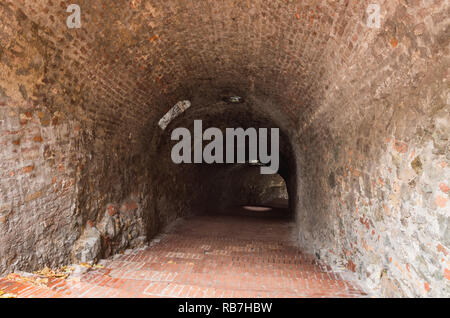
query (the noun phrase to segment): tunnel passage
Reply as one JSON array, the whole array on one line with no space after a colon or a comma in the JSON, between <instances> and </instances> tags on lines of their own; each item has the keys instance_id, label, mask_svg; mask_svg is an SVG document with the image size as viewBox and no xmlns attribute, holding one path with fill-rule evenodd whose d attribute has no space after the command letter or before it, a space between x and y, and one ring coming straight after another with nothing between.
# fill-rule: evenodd
<instances>
[{"instance_id":1,"label":"tunnel passage","mask_svg":"<svg viewBox=\"0 0 450 318\"><path fill-rule=\"evenodd\" d=\"M259 166L250 164L236 167L227 173L226 178L222 186L225 190L221 191L216 191L223 195L216 204L220 207L229 208L234 206L255 207L260 207L289 208L288 192L285 181L279 174L261 175Z\"/></svg>"},{"instance_id":2,"label":"tunnel passage","mask_svg":"<svg viewBox=\"0 0 450 318\"><path fill-rule=\"evenodd\" d=\"M104 258L128 248L139 247L177 218L198 213L215 194L208 182L227 174L224 167L197 165L174 167L168 156L171 144L157 122L178 101L189 100L193 105L168 128L191 124L197 117L222 128L237 125L279 127L282 132L284 166L280 171L288 189L289 207L295 218L300 247L337 268L345 268L382 296L448 296L450 232L449 225L449 107L448 72L449 10L448 1L380 1L380 28L369 26L367 8L371 1L185 1L167 0L79 1L82 23L78 30L66 27L68 1L3 1L0 5L0 27L0 273ZM245 103L228 106L223 97L242 96Z\"/></svg>"},{"instance_id":3,"label":"tunnel passage","mask_svg":"<svg viewBox=\"0 0 450 318\"><path fill-rule=\"evenodd\" d=\"M159 130L154 137L155 155L160 162L159 168L154 177L158 185L155 195L159 213L166 215L173 220L177 217L195 214L214 214L229 211L229 207L259 204L264 205L278 203L270 201L282 196L287 197L289 191L295 191L296 182L295 178L296 170L291 141L286 133L286 125L276 118L274 120L270 111L264 111L264 107L269 108L273 105L251 96L226 89L210 89L212 96L206 99L202 96L192 98L191 102L193 106L177 117L163 130ZM276 174L261 174L261 165L254 165L250 162L249 149L250 138L246 138L243 150L245 157L244 162L238 163L237 137L234 141L234 158L233 163L226 163L227 151L225 137L227 128L241 128L245 131L253 128L258 132L260 128L272 128L279 127L279 162ZM222 150L224 163L194 163L194 122L201 118L203 131L211 127L217 128L222 132L224 143ZM179 141L170 139L174 128L183 127L189 129L191 137L191 163L174 164L171 157L173 148ZM227 102L225 97L238 96L242 97L242 102L237 104ZM277 175L280 189L273 183ZM211 141L203 140L203 148ZM268 153L272 149L269 141L268 146ZM289 208L292 216L294 208ZM271 140L270 132L267 139ZM247 179L243 180L244 172ZM171 223L167 220L165 224Z\"/></svg>"}]
</instances>

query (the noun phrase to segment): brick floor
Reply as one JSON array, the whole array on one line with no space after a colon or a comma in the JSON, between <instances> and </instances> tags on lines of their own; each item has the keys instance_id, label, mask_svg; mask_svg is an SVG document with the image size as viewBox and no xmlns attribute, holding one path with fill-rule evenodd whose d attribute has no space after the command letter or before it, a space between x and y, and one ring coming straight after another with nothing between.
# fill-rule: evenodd
<instances>
[{"instance_id":1,"label":"brick floor","mask_svg":"<svg viewBox=\"0 0 450 318\"><path fill-rule=\"evenodd\" d=\"M346 281L341 274L332 272L330 268L295 247L294 224L285 218L272 217L236 213L229 215L193 217L179 222L151 243L149 247L133 250L100 262L105 268L92 269L87 273L77 278L53 279L43 286L36 286L29 282L13 281L0 277L0 290L21 297L207 297L367 297L365 293L352 282Z\"/></svg>"}]
</instances>

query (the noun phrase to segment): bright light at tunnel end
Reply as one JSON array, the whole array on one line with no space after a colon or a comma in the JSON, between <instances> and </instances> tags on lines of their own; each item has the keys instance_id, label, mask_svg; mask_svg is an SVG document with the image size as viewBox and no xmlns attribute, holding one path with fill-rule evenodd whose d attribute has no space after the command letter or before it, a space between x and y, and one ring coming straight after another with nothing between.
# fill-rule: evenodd
<instances>
[{"instance_id":1,"label":"bright light at tunnel end","mask_svg":"<svg viewBox=\"0 0 450 318\"><path fill-rule=\"evenodd\" d=\"M243 209L254 212L265 212L273 210L271 207L259 206L243 206Z\"/></svg>"},{"instance_id":2,"label":"bright light at tunnel end","mask_svg":"<svg viewBox=\"0 0 450 318\"><path fill-rule=\"evenodd\" d=\"M226 128L224 137L221 129L214 127L210 127L203 132L203 127L202 120L194 120L194 152L192 161L192 137L189 128L179 127L173 130L171 136L171 140L180 141L174 145L171 152L171 159L175 164L186 163L193 163L197 164L204 163L210 164L215 163L219 164L222 163L246 163L252 165L259 165L261 174L277 174L279 167L279 128L270 128L270 143L268 139L268 128L248 128L245 130L242 128ZM210 141L203 149L203 140ZM270 145L270 154L267 152ZM245 150L248 149L248 157Z\"/></svg>"}]
</instances>

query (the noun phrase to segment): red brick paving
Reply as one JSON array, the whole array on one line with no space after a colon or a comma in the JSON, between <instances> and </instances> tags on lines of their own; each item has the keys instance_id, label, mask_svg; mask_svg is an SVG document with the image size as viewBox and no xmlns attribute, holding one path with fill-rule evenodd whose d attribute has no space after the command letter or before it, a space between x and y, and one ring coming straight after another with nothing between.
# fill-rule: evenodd
<instances>
[{"instance_id":1,"label":"red brick paving","mask_svg":"<svg viewBox=\"0 0 450 318\"><path fill-rule=\"evenodd\" d=\"M294 225L284 218L265 218L246 215L221 216L201 216L188 219L180 222L146 248L133 250L126 254L118 255L113 258L101 261L104 268L93 269L79 278L53 279L45 286L36 286L29 282L10 281L4 278L0 279L0 290L26 298L55 297L242 297L367 297L354 283L342 279L341 274L332 272L330 268L295 247Z\"/></svg>"}]
</instances>

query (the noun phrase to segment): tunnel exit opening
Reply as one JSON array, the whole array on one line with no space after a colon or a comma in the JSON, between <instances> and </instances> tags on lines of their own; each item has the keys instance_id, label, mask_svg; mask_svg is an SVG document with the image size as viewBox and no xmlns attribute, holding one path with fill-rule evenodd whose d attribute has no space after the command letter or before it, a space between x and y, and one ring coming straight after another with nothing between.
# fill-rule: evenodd
<instances>
[{"instance_id":1,"label":"tunnel exit opening","mask_svg":"<svg viewBox=\"0 0 450 318\"><path fill-rule=\"evenodd\" d=\"M215 206L219 207L220 214L233 214L259 217L274 216L278 217L283 216L291 216L289 208L289 197L286 182L280 174L265 175L261 175L258 169L258 165L246 164L234 166L226 171L221 177L220 184L216 192L217 195L214 200Z\"/></svg>"},{"instance_id":2,"label":"tunnel exit opening","mask_svg":"<svg viewBox=\"0 0 450 318\"><path fill-rule=\"evenodd\" d=\"M243 215L252 214L262 217L266 214L286 215L292 220L295 214L295 201L289 202L289 196L293 196L296 191L296 168L294 152L292 147L293 137L287 134L289 123L279 113L272 113L267 100L262 100L248 96L230 109L229 104L220 98L211 104L212 97L205 98L202 94L182 97L190 99L192 106L170 122L164 130L158 130L152 141L153 162L158 161L158 169L152 179L157 186L154 190L155 213L157 216L159 229L179 218L200 215L219 215L239 213ZM202 128L214 127L219 136L226 136L229 129L238 129L243 132L242 138L236 138L233 147L218 147L223 158L234 157L235 160L222 160L216 161L200 160L174 161L172 155L180 140L171 138L174 131L182 126L187 136L198 136L183 149L182 154L188 153L190 158L202 152L203 147L195 147L195 142L202 139L207 140L207 146L212 142L210 138L203 138ZM245 133L252 130L256 132L275 127L279 132L276 139L279 143L274 151L272 132L264 145L270 156L278 155L277 173L261 174L261 168L270 168L271 163L257 155L251 156L251 138ZM257 212L243 208L244 206L261 208L266 207L271 210ZM210 87L206 91L216 91L215 97L220 96L221 89ZM254 138L257 142L259 151L261 139ZM238 153L246 154L240 159ZM212 153L217 154L217 146Z\"/></svg>"}]
</instances>

